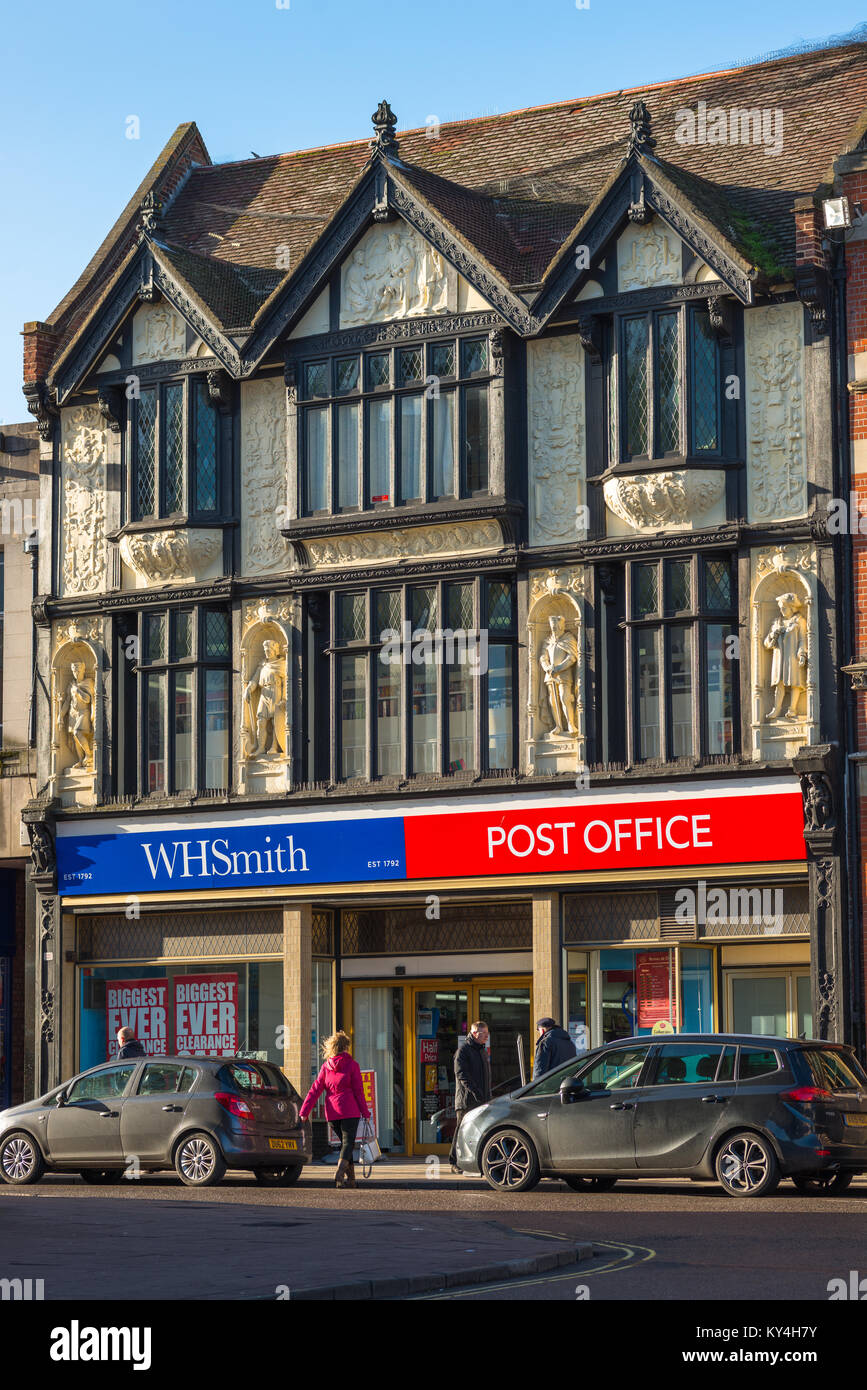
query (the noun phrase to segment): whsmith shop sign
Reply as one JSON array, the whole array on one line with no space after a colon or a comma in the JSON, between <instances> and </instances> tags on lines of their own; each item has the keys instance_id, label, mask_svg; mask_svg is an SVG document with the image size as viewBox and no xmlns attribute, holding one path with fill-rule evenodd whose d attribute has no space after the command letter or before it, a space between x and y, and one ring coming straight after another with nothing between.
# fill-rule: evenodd
<instances>
[{"instance_id":1,"label":"whsmith shop sign","mask_svg":"<svg viewBox=\"0 0 867 1390\"><path fill-rule=\"evenodd\" d=\"M612 795L531 793L425 804L406 811L336 808L313 813L261 811L213 813L182 819L89 820L58 825L57 850L59 891L64 897L300 886L490 876L638 870L654 868L803 861L806 856L801 795L793 779L772 779L712 785L697 783L673 792L646 787Z\"/></svg>"}]
</instances>

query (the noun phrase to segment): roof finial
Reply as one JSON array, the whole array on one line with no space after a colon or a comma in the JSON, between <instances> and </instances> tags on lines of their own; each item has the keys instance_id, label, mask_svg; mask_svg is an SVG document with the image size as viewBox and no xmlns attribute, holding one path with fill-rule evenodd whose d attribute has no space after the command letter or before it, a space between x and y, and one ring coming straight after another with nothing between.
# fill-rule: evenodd
<instances>
[{"instance_id":1,"label":"roof finial","mask_svg":"<svg viewBox=\"0 0 867 1390\"><path fill-rule=\"evenodd\" d=\"M375 138L371 143L371 147L375 153L379 153L387 155L396 155L398 151L398 142L395 136L397 120L388 102L384 98L371 117L375 132Z\"/></svg>"},{"instance_id":2,"label":"roof finial","mask_svg":"<svg viewBox=\"0 0 867 1390\"><path fill-rule=\"evenodd\" d=\"M152 238L156 232L158 224L162 211L162 204L156 197L152 189L145 195L140 204L140 218L138 230L139 242L147 238Z\"/></svg>"},{"instance_id":3,"label":"roof finial","mask_svg":"<svg viewBox=\"0 0 867 1390\"><path fill-rule=\"evenodd\" d=\"M649 110L644 101L636 101L630 111L631 132L627 149L627 155L634 153L649 153L656 147L656 141L651 132L651 118Z\"/></svg>"}]
</instances>

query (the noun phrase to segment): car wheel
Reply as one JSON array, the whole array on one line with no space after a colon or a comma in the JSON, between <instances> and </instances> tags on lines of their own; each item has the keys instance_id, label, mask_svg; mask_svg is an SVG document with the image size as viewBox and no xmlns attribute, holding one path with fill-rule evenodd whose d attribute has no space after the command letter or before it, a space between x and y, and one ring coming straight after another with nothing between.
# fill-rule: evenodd
<instances>
[{"instance_id":1,"label":"car wheel","mask_svg":"<svg viewBox=\"0 0 867 1390\"><path fill-rule=\"evenodd\" d=\"M45 1170L45 1164L41 1151L31 1136L23 1132L14 1132L6 1137L0 1146L0 1173L5 1181L12 1185L25 1185L34 1183L40 1180Z\"/></svg>"},{"instance_id":2,"label":"car wheel","mask_svg":"<svg viewBox=\"0 0 867 1390\"><path fill-rule=\"evenodd\" d=\"M253 1170L256 1182L260 1185L271 1187L285 1187L292 1186L298 1183L303 1169L303 1164L294 1164L281 1168L257 1168Z\"/></svg>"},{"instance_id":3,"label":"car wheel","mask_svg":"<svg viewBox=\"0 0 867 1390\"><path fill-rule=\"evenodd\" d=\"M216 1184L221 1181L226 1171L227 1165L215 1141L206 1134L200 1132L186 1136L178 1146L175 1155L175 1168L184 1185L200 1187Z\"/></svg>"},{"instance_id":4,"label":"car wheel","mask_svg":"<svg viewBox=\"0 0 867 1390\"><path fill-rule=\"evenodd\" d=\"M104 1185L117 1183L123 1178L124 1169L93 1170L81 1170L80 1175L84 1182L91 1185Z\"/></svg>"},{"instance_id":5,"label":"car wheel","mask_svg":"<svg viewBox=\"0 0 867 1390\"><path fill-rule=\"evenodd\" d=\"M485 1143L481 1159L481 1171L489 1185L499 1191L517 1192L530 1190L540 1182L540 1168L538 1156L532 1142L517 1130L504 1130L495 1134Z\"/></svg>"},{"instance_id":6,"label":"car wheel","mask_svg":"<svg viewBox=\"0 0 867 1390\"><path fill-rule=\"evenodd\" d=\"M826 1196L838 1194L848 1189L854 1179L854 1173L843 1171L814 1174L802 1174L792 1175L792 1181L801 1195L816 1196Z\"/></svg>"},{"instance_id":7,"label":"car wheel","mask_svg":"<svg viewBox=\"0 0 867 1390\"><path fill-rule=\"evenodd\" d=\"M596 1177L592 1176L564 1176L560 1179L568 1185L572 1190L582 1192L608 1192L615 1187L617 1179L613 1177L603 1176Z\"/></svg>"},{"instance_id":8,"label":"car wheel","mask_svg":"<svg viewBox=\"0 0 867 1390\"><path fill-rule=\"evenodd\" d=\"M756 1132L740 1132L729 1137L717 1152L715 1168L718 1180L728 1195L739 1197L758 1197L768 1195L776 1189L780 1179L779 1168L775 1154L769 1142Z\"/></svg>"}]
</instances>

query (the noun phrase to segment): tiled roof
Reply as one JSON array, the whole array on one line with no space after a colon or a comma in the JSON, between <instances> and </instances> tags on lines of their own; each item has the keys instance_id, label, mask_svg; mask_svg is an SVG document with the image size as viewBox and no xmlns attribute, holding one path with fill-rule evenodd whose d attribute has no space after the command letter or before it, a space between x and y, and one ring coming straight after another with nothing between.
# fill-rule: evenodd
<instances>
[{"instance_id":1,"label":"tiled roof","mask_svg":"<svg viewBox=\"0 0 867 1390\"><path fill-rule=\"evenodd\" d=\"M834 159L859 141L867 108L867 42L852 42L745 67L476 119L442 124L435 139L427 128L399 134L399 166L407 182L512 286L536 283L584 212L615 173L628 147L630 107L640 98L649 108L659 170L752 261L770 275L792 265L794 255L793 202L826 182ZM371 155L366 138L343 144L225 164L192 167L169 206L156 234L177 268L226 329L247 327L267 294L286 274L280 266L297 267L341 206ZM209 160L193 123L180 127L85 272L52 316L66 343L134 241L137 206L145 190L171 178L172 160ZM776 154L764 144L678 143L678 112L699 104L782 113L782 149Z\"/></svg>"}]
</instances>

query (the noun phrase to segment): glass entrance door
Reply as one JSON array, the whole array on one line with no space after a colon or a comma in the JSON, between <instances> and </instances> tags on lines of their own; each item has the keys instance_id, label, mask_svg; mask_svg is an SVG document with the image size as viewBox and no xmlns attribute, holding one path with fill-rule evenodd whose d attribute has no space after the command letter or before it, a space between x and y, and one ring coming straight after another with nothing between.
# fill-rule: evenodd
<instances>
[{"instance_id":1,"label":"glass entrance door","mask_svg":"<svg viewBox=\"0 0 867 1390\"><path fill-rule=\"evenodd\" d=\"M459 1042L466 1036L469 1025L468 1012L468 992L444 985L436 988L420 988L413 991L412 1036L415 1053L415 1151L447 1152L455 1130L455 1081L453 1061Z\"/></svg>"},{"instance_id":2,"label":"glass entrance door","mask_svg":"<svg viewBox=\"0 0 867 1390\"><path fill-rule=\"evenodd\" d=\"M529 985L514 985L508 982L502 985L478 984L474 990L473 1022L477 1019L487 1023L489 1030L489 1049L493 1095L504 1094L521 1085L517 1046L518 1036L522 1037L527 1079L531 1076L534 1045L534 1040L531 1034L531 991Z\"/></svg>"}]
</instances>

